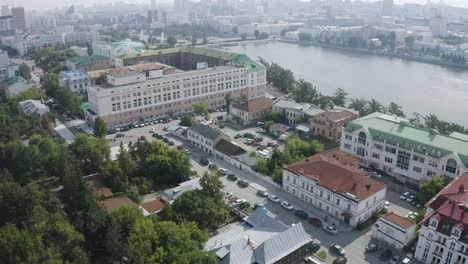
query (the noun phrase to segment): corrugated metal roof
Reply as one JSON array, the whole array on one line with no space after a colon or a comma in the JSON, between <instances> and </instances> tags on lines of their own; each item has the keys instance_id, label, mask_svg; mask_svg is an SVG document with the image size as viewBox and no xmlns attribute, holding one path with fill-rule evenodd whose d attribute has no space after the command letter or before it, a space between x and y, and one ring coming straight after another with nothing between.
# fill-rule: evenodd
<instances>
[{"instance_id":1,"label":"corrugated metal roof","mask_svg":"<svg viewBox=\"0 0 468 264\"><path fill-rule=\"evenodd\" d=\"M217 139L220 134L221 136L221 131L218 129L212 128L206 125L205 125L198 123L188 129L188 130L200 135L201 135L206 138L213 140Z\"/></svg>"}]
</instances>

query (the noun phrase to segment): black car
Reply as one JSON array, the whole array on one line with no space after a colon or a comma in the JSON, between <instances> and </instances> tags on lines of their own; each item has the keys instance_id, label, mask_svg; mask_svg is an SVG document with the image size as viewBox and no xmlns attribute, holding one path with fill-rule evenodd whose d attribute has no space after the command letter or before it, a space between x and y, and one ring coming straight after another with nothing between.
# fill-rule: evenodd
<instances>
[{"instance_id":1,"label":"black car","mask_svg":"<svg viewBox=\"0 0 468 264\"><path fill-rule=\"evenodd\" d=\"M392 256L393 255L391 250L388 249L383 252L382 253L379 257L380 260L384 261L388 261Z\"/></svg>"},{"instance_id":2,"label":"black car","mask_svg":"<svg viewBox=\"0 0 468 264\"><path fill-rule=\"evenodd\" d=\"M347 263L347 259L344 257L340 256L336 258L333 262L333 264L345 264Z\"/></svg>"},{"instance_id":3,"label":"black car","mask_svg":"<svg viewBox=\"0 0 468 264\"><path fill-rule=\"evenodd\" d=\"M296 210L298 211L295 211L295 215L300 218L303 219L308 219L309 217L308 213L304 211L300 210Z\"/></svg>"},{"instance_id":4,"label":"black car","mask_svg":"<svg viewBox=\"0 0 468 264\"><path fill-rule=\"evenodd\" d=\"M231 173L227 175L227 178L231 180L236 181L238 178L235 174Z\"/></svg>"},{"instance_id":5,"label":"black car","mask_svg":"<svg viewBox=\"0 0 468 264\"><path fill-rule=\"evenodd\" d=\"M204 165L202 166L207 166L209 163L208 159L204 158L203 157L200 161L200 164Z\"/></svg>"},{"instance_id":6,"label":"black car","mask_svg":"<svg viewBox=\"0 0 468 264\"><path fill-rule=\"evenodd\" d=\"M308 251L313 253L317 252L320 248L320 245L316 243L309 243L307 249Z\"/></svg>"},{"instance_id":7,"label":"black car","mask_svg":"<svg viewBox=\"0 0 468 264\"><path fill-rule=\"evenodd\" d=\"M169 139L165 137L163 137L162 140L163 142L168 143L169 143Z\"/></svg>"},{"instance_id":8,"label":"black car","mask_svg":"<svg viewBox=\"0 0 468 264\"><path fill-rule=\"evenodd\" d=\"M244 203L240 203L237 207L242 210L247 208L250 207L250 203L248 202L242 202Z\"/></svg>"},{"instance_id":9,"label":"black car","mask_svg":"<svg viewBox=\"0 0 468 264\"><path fill-rule=\"evenodd\" d=\"M250 133L244 133L243 137L246 138L254 138L254 135Z\"/></svg>"},{"instance_id":10,"label":"black car","mask_svg":"<svg viewBox=\"0 0 468 264\"><path fill-rule=\"evenodd\" d=\"M245 180L241 179L237 181L238 184L243 187L247 187L249 186L249 182Z\"/></svg>"},{"instance_id":11,"label":"black car","mask_svg":"<svg viewBox=\"0 0 468 264\"><path fill-rule=\"evenodd\" d=\"M255 141L258 142L262 142L263 140L263 138L261 137L255 137Z\"/></svg>"},{"instance_id":12,"label":"black car","mask_svg":"<svg viewBox=\"0 0 468 264\"><path fill-rule=\"evenodd\" d=\"M166 143L170 146L174 146L176 144L172 141L170 141Z\"/></svg>"},{"instance_id":13,"label":"black car","mask_svg":"<svg viewBox=\"0 0 468 264\"><path fill-rule=\"evenodd\" d=\"M119 133L117 133L115 137L118 138L123 137L126 135Z\"/></svg>"}]
</instances>

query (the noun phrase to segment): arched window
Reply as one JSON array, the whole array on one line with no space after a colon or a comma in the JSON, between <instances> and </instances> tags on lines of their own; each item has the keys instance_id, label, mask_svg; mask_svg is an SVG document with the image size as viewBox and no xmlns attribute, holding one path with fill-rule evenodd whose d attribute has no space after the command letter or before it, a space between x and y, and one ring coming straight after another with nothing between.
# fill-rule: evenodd
<instances>
[{"instance_id":1,"label":"arched window","mask_svg":"<svg viewBox=\"0 0 468 264\"><path fill-rule=\"evenodd\" d=\"M447 162L445 170L448 172L452 173L456 173L457 167L457 162L453 159L449 159Z\"/></svg>"},{"instance_id":2,"label":"arched window","mask_svg":"<svg viewBox=\"0 0 468 264\"><path fill-rule=\"evenodd\" d=\"M361 144L365 145L366 143L366 137L367 137L365 133L364 132L360 132L358 138L358 144Z\"/></svg>"}]
</instances>

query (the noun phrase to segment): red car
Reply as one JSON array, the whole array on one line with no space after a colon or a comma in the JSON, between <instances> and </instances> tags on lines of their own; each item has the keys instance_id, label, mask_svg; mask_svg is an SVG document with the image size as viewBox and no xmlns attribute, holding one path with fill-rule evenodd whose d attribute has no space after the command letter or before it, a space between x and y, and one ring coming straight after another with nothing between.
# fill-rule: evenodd
<instances>
[{"instance_id":1,"label":"red car","mask_svg":"<svg viewBox=\"0 0 468 264\"><path fill-rule=\"evenodd\" d=\"M258 142L254 141L254 143L253 141L251 145L254 146L258 146L261 144Z\"/></svg>"},{"instance_id":2,"label":"red car","mask_svg":"<svg viewBox=\"0 0 468 264\"><path fill-rule=\"evenodd\" d=\"M172 118L168 118L164 119L163 123L168 123L172 121Z\"/></svg>"},{"instance_id":3,"label":"red car","mask_svg":"<svg viewBox=\"0 0 468 264\"><path fill-rule=\"evenodd\" d=\"M146 137L145 136L141 136L140 139L140 140L145 142L148 141Z\"/></svg>"},{"instance_id":4,"label":"red car","mask_svg":"<svg viewBox=\"0 0 468 264\"><path fill-rule=\"evenodd\" d=\"M311 217L307 219L308 222L313 225L317 227L321 227L322 225L322 223L320 219L319 218Z\"/></svg>"}]
</instances>

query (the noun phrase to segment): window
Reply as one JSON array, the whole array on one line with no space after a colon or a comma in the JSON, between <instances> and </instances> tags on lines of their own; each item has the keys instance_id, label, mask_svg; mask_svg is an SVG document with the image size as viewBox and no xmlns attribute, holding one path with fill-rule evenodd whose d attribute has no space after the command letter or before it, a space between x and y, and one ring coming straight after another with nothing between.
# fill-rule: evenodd
<instances>
[{"instance_id":1,"label":"window","mask_svg":"<svg viewBox=\"0 0 468 264\"><path fill-rule=\"evenodd\" d=\"M340 204L340 199L337 199L336 201L336 205L339 206Z\"/></svg>"},{"instance_id":2,"label":"window","mask_svg":"<svg viewBox=\"0 0 468 264\"><path fill-rule=\"evenodd\" d=\"M327 199L329 202L331 197L330 194L327 194Z\"/></svg>"},{"instance_id":3,"label":"window","mask_svg":"<svg viewBox=\"0 0 468 264\"><path fill-rule=\"evenodd\" d=\"M348 140L352 140L352 136L350 135L345 135L345 139Z\"/></svg>"},{"instance_id":4,"label":"window","mask_svg":"<svg viewBox=\"0 0 468 264\"><path fill-rule=\"evenodd\" d=\"M365 156L365 149L363 148L359 148L361 147L357 148L356 154L363 157Z\"/></svg>"},{"instance_id":5,"label":"window","mask_svg":"<svg viewBox=\"0 0 468 264\"><path fill-rule=\"evenodd\" d=\"M413 160L416 161L421 162L419 163L424 163L425 161L424 157L418 156L420 155L414 155L413 153Z\"/></svg>"},{"instance_id":6,"label":"window","mask_svg":"<svg viewBox=\"0 0 468 264\"><path fill-rule=\"evenodd\" d=\"M374 153L372 153L372 157L376 159L380 159L380 154Z\"/></svg>"},{"instance_id":7,"label":"window","mask_svg":"<svg viewBox=\"0 0 468 264\"><path fill-rule=\"evenodd\" d=\"M351 209L351 205L349 203L347 206L347 210L350 211Z\"/></svg>"},{"instance_id":8,"label":"window","mask_svg":"<svg viewBox=\"0 0 468 264\"><path fill-rule=\"evenodd\" d=\"M460 230L457 228L453 228L452 234L456 236L459 236L460 234Z\"/></svg>"},{"instance_id":9,"label":"window","mask_svg":"<svg viewBox=\"0 0 468 264\"><path fill-rule=\"evenodd\" d=\"M393 159L388 157L384 157L386 158L384 159L386 163L393 163Z\"/></svg>"},{"instance_id":10,"label":"window","mask_svg":"<svg viewBox=\"0 0 468 264\"><path fill-rule=\"evenodd\" d=\"M409 166L409 165L411 154L401 150L398 153L397 163L397 167L404 170L408 170Z\"/></svg>"},{"instance_id":11,"label":"window","mask_svg":"<svg viewBox=\"0 0 468 264\"><path fill-rule=\"evenodd\" d=\"M395 147L385 146L385 151L393 154L396 154L396 149Z\"/></svg>"},{"instance_id":12,"label":"window","mask_svg":"<svg viewBox=\"0 0 468 264\"><path fill-rule=\"evenodd\" d=\"M413 169L414 172L421 173L422 171L423 170L419 167L414 166Z\"/></svg>"},{"instance_id":13,"label":"window","mask_svg":"<svg viewBox=\"0 0 468 264\"><path fill-rule=\"evenodd\" d=\"M445 264L450 264L452 260L453 254L454 253L449 251L447 254ZM452 249L453 251L452 244L455 245L454 241L453 243L452 241L450 249Z\"/></svg>"},{"instance_id":14,"label":"window","mask_svg":"<svg viewBox=\"0 0 468 264\"><path fill-rule=\"evenodd\" d=\"M344 144L344 148L348 150L351 150L351 145L349 144Z\"/></svg>"},{"instance_id":15,"label":"window","mask_svg":"<svg viewBox=\"0 0 468 264\"><path fill-rule=\"evenodd\" d=\"M437 163L433 161L429 161L429 165L432 167L437 168L438 167Z\"/></svg>"},{"instance_id":16,"label":"window","mask_svg":"<svg viewBox=\"0 0 468 264\"><path fill-rule=\"evenodd\" d=\"M452 174L456 173L457 167L457 162L453 159L449 159L447 162L445 169L445 171L449 172L450 173L454 173Z\"/></svg>"},{"instance_id":17,"label":"window","mask_svg":"<svg viewBox=\"0 0 468 264\"><path fill-rule=\"evenodd\" d=\"M323 192L324 191L320 190L320 197L323 197Z\"/></svg>"},{"instance_id":18,"label":"window","mask_svg":"<svg viewBox=\"0 0 468 264\"><path fill-rule=\"evenodd\" d=\"M375 143L374 144L374 148L378 149L379 150L383 150L383 146L379 144Z\"/></svg>"},{"instance_id":19,"label":"window","mask_svg":"<svg viewBox=\"0 0 468 264\"><path fill-rule=\"evenodd\" d=\"M365 145L366 143L366 137L367 137L365 133L364 132L360 132L358 138L358 144L360 144Z\"/></svg>"},{"instance_id":20,"label":"window","mask_svg":"<svg viewBox=\"0 0 468 264\"><path fill-rule=\"evenodd\" d=\"M432 220L431 218L430 224L432 227L436 227L437 229L438 221L438 220L434 218Z\"/></svg>"}]
</instances>

